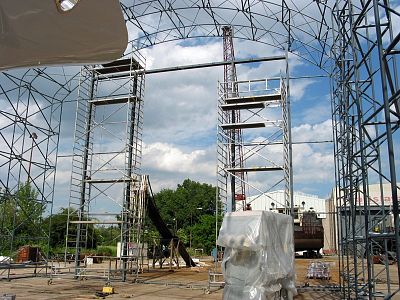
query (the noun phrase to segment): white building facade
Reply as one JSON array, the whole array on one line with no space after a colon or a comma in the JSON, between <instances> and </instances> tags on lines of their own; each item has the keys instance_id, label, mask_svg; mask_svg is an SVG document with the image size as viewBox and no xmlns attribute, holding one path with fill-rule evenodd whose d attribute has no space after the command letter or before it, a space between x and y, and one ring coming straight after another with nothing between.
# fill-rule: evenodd
<instances>
[{"instance_id":1,"label":"white building facade","mask_svg":"<svg viewBox=\"0 0 400 300\"><path fill-rule=\"evenodd\" d=\"M284 210L285 205L284 194L284 190L278 190L264 194L248 197L246 202L251 204L253 210L277 210L280 212ZM301 192L294 192L293 196L294 208L305 211L316 211L318 218L326 218L325 214L326 210L325 205L325 200L320 198L315 195L306 194Z\"/></svg>"}]
</instances>

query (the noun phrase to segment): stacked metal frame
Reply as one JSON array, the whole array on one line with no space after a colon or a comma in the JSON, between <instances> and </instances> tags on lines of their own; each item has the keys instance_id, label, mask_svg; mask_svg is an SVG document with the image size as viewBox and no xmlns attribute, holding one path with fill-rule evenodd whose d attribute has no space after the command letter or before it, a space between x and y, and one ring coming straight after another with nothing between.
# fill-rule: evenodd
<instances>
[{"instance_id":1,"label":"stacked metal frame","mask_svg":"<svg viewBox=\"0 0 400 300\"><path fill-rule=\"evenodd\" d=\"M96 247L91 240L93 228L99 224L106 226L117 224L120 230L120 236L115 240L120 242L119 269L122 279L125 280L128 273L138 274L139 268L138 263L141 259L135 256L142 251L131 249L139 246L145 212L145 204L146 180L139 175L141 159L143 118L144 76L145 59L138 54L134 57L124 58L104 65L83 67L81 71L76 112L75 133L73 153L70 195L65 253L66 261L70 250L74 253L75 269L76 277L85 272L85 267L80 264L84 256L83 252Z\"/></svg>"},{"instance_id":2,"label":"stacked metal frame","mask_svg":"<svg viewBox=\"0 0 400 300\"><path fill-rule=\"evenodd\" d=\"M61 118L63 101L68 100L76 87L75 76L69 74L62 68L51 67L12 71L0 73L0 121L1 125L0 134L0 240L0 254L15 260L6 261L11 264L2 266L7 268L13 268L13 262L26 263L18 258L17 249L25 245L32 245L39 246L41 254L34 259L34 263L46 264L49 255L48 251L51 234L50 227L54 196L54 189ZM10 269L5 274L10 279Z\"/></svg>"},{"instance_id":3,"label":"stacked metal frame","mask_svg":"<svg viewBox=\"0 0 400 300\"><path fill-rule=\"evenodd\" d=\"M290 214L290 208L289 187L291 183L290 176L290 155L289 143L290 131L288 119L290 115L287 99L287 92L285 80L280 79L245 80L229 82L237 87L235 94L228 90L225 82L219 83L217 150L217 178L218 190L224 192L225 199L220 193L219 198L225 205L225 211L233 211L247 208L234 202L242 202L242 198L237 197L235 188L227 182L238 179L248 193L255 193L262 195L277 189L283 189L287 198L280 205L287 208L286 213ZM239 120L232 118L232 111L240 112L243 119ZM241 147L240 156L232 160L232 152ZM231 131L242 130L242 140L236 139L237 135ZM283 55L280 59L286 59Z\"/></svg>"},{"instance_id":4,"label":"stacked metal frame","mask_svg":"<svg viewBox=\"0 0 400 300\"><path fill-rule=\"evenodd\" d=\"M400 251L398 191L399 187L396 176L396 146L400 140L397 131L399 124L399 88L397 74L399 70L396 59L400 36L393 27L395 21L399 21L400 14L389 1L374 1L365 1L337 2L333 9L334 41L332 48L334 67L332 74L332 84L333 90L332 105L335 147L337 217L339 226L340 271L343 298L363 298L374 299L378 297L391 298L399 295L400 271L399 251ZM371 197L370 184L379 184L379 197ZM385 199L384 188L388 183L391 187L390 200ZM397 271L391 264L396 257Z\"/></svg>"}]
</instances>

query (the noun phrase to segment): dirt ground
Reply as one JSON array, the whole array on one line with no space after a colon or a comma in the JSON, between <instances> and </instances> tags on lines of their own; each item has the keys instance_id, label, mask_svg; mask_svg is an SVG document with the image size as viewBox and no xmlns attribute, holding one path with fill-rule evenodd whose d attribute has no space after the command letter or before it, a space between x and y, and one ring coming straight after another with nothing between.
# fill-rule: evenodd
<instances>
[{"instance_id":1,"label":"dirt ground","mask_svg":"<svg viewBox=\"0 0 400 300\"><path fill-rule=\"evenodd\" d=\"M222 299L223 288L220 284L208 285L208 272L212 265L208 258L203 258L203 267L172 269L167 268L146 270L135 282L129 278L126 282L114 281L110 284L114 287L115 293L106 297L106 299L209 299ZM98 299L94 293L101 291L106 282L105 279L90 278L78 280L74 280L70 272L67 276L65 269L52 276L51 280L47 277L42 277L42 272L38 272L36 277L14 279L10 281L6 280L0 280L0 296L7 293L16 295L16 299L27 299L31 300L42 299ZM317 299L341 299L336 292L329 291L326 287L338 284L338 262L336 257L324 257L321 261L329 263L331 272L331 280L313 279L307 279L307 268L310 263L319 260L305 259L296 259L296 284L299 288L299 295L295 297L296 300Z\"/></svg>"}]
</instances>

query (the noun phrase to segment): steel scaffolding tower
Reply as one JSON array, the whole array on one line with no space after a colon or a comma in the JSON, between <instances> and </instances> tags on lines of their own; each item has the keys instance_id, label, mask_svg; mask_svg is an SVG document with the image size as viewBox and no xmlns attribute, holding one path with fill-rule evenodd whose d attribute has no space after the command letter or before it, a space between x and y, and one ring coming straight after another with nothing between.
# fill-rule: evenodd
<instances>
[{"instance_id":1,"label":"steel scaffolding tower","mask_svg":"<svg viewBox=\"0 0 400 300\"><path fill-rule=\"evenodd\" d=\"M82 269L81 264L81 253L86 249L96 247L91 242L91 232L96 224L117 224L120 228L120 237L121 253L116 254L120 259L120 268L122 279L125 280L128 272L137 274L140 268L138 264L140 258L134 255L142 252L132 249L139 246L145 212L145 202L146 180L139 175L141 156L143 117L144 73L145 61L143 57L138 55L99 66L86 66L81 69L79 88L79 96L77 101L71 183L65 258L69 250L74 249L75 255L75 273L78 277Z\"/></svg>"},{"instance_id":2,"label":"steel scaffolding tower","mask_svg":"<svg viewBox=\"0 0 400 300\"><path fill-rule=\"evenodd\" d=\"M334 23L336 27L332 51L335 63L333 73L333 100L332 104L335 139L336 177L336 197L340 240L339 244L340 254L340 265L342 293L344 298L364 298L374 299L378 297L390 298L399 294L400 263L398 185L396 176L395 147L397 130L399 125L399 88L397 75L398 69L396 58L400 37L399 32L396 37L391 19L399 16L388 1L353 1L336 4L333 10ZM390 251L394 251L397 258L397 275L392 274L389 264L391 258ZM371 183L379 183L380 197L372 197L369 190ZM391 200L389 204L384 198L384 187L387 183L391 186ZM374 262L378 256L383 264L378 266ZM397 286L391 285L392 281L397 282Z\"/></svg>"},{"instance_id":3,"label":"steel scaffolding tower","mask_svg":"<svg viewBox=\"0 0 400 300\"><path fill-rule=\"evenodd\" d=\"M235 201L244 201L247 194L237 194L238 190L249 193L256 193L263 195L275 189L284 189L286 198L282 205L287 208L286 213L290 212L290 157L290 131L288 119L290 115L287 99L287 91L285 81L281 79L267 79L223 82L219 83L217 153L217 182L220 200L226 205L226 210L231 211L237 210ZM242 204L238 209L245 209ZM242 135L242 130L247 133Z\"/></svg>"},{"instance_id":4,"label":"steel scaffolding tower","mask_svg":"<svg viewBox=\"0 0 400 300\"><path fill-rule=\"evenodd\" d=\"M41 247L43 257L38 260L45 263L48 255L51 218L53 206L55 173L57 160L62 104L69 97L76 86L75 77L66 74L64 68L39 68L35 69L14 71L0 73L0 101L1 105L0 118L0 146L0 254L13 257L20 246L31 244ZM42 90L45 85L47 90Z\"/></svg>"}]
</instances>

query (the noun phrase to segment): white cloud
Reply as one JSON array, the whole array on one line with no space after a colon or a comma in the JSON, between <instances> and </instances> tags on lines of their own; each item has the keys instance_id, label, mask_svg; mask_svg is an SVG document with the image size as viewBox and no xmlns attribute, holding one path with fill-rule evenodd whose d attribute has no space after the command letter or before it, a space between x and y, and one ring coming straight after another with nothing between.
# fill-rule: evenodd
<instances>
[{"instance_id":1,"label":"white cloud","mask_svg":"<svg viewBox=\"0 0 400 300\"><path fill-rule=\"evenodd\" d=\"M205 45L189 46L183 46L178 43L180 42L170 42L148 49L141 50L146 58L146 68L151 69L175 66L179 66L198 63L205 63L215 61L221 61L223 56L222 49L222 43L213 42Z\"/></svg>"},{"instance_id":2,"label":"white cloud","mask_svg":"<svg viewBox=\"0 0 400 300\"><path fill-rule=\"evenodd\" d=\"M163 188L174 188L186 178L203 182L215 184L216 158L215 146L216 136L217 81L223 78L223 68L219 67L148 75L146 81L144 115L142 169L144 174L149 174L155 193ZM175 41L144 50L147 60L147 69L223 60L222 59L222 39L220 42L200 45L183 46ZM314 182L313 174L319 174L318 180L323 180L329 177L329 161L328 157L332 154L319 147L294 146L295 179L304 186ZM238 71L244 78L257 79L267 76L277 76L284 66L279 62L258 64L257 67L246 65L238 66ZM311 125L305 119L305 123L293 129L294 140L313 140L315 136L322 137L331 135L330 121ZM241 42L234 41L238 47L236 52L239 57L248 57L252 52L254 56L267 56L280 54L276 49L255 43ZM69 176L68 159L59 160L57 179L57 195L63 194L58 199L68 199ZM300 98L304 96L305 90L312 84L312 80L299 80L292 84L292 97ZM267 179L254 178L254 184L262 190L266 187ZM291 71L301 67L303 63L294 55ZM64 130L64 138L67 133L70 137L64 144L64 150L71 139L71 130ZM301 166L303 160L309 165L306 169ZM72 104L67 112L72 114ZM104 144L104 149L112 149ZM68 117L68 123L74 118ZM300 110L293 113L298 114Z\"/></svg>"},{"instance_id":3,"label":"white cloud","mask_svg":"<svg viewBox=\"0 0 400 300\"><path fill-rule=\"evenodd\" d=\"M290 86L290 95L292 100L295 101L302 99L305 93L307 88L314 83L315 83L315 81L311 79L298 79L300 80L295 80L291 81Z\"/></svg>"},{"instance_id":4,"label":"white cloud","mask_svg":"<svg viewBox=\"0 0 400 300\"><path fill-rule=\"evenodd\" d=\"M154 190L165 188L173 188L186 177L215 184L215 152L217 84L217 80L223 77L223 68L209 68L194 70L151 75L146 78L145 115L143 161L143 171L149 173ZM314 185L314 180L330 182L333 172L333 161L331 148L319 145L295 145L294 149L295 179L299 187ZM152 68L222 60L221 43L184 47L175 43L164 44L147 50L148 61ZM306 115L315 116L315 112L301 107L292 113L302 116L303 124L293 128L293 141L311 141L317 139L331 139L331 121L326 119L321 123L321 118L327 116L323 104L321 104L319 117L308 120ZM253 79L279 75L284 66L281 62L252 65L238 65L238 74L244 78ZM262 56L278 55L279 51L274 48L255 43L234 41L237 57ZM310 79L291 81L291 93L294 101L304 97L307 88L315 82ZM268 186L268 182L278 180L274 178L254 178L254 185L263 190ZM291 72L304 65L297 56L291 55ZM248 163L255 163L261 158L255 155ZM303 162L307 163L306 167L302 166Z\"/></svg>"},{"instance_id":5,"label":"white cloud","mask_svg":"<svg viewBox=\"0 0 400 300\"><path fill-rule=\"evenodd\" d=\"M332 150L327 149L323 151L317 148L312 147L308 145L293 145L293 159L294 181L296 185L303 184L312 184L324 182L333 184L334 176L334 163Z\"/></svg>"},{"instance_id":6,"label":"white cloud","mask_svg":"<svg viewBox=\"0 0 400 300\"><path fill-rule=\"evenodd\" d=\"M72 157L59 157L57 163L57 165L56 182L61 186L69 185L71 177L72 159Z\"/></svg>"},{"instance_id":7,"label":"white cloud","mask_svg":"<svg viewBox=\"0 0 400 300\"><path fill-rule=\"evenodd\" d=\"M164 172L191 174L202 174L208 176L213 176L215 173L215 160L209 161L209 151L206 149L193 149L185 151L173 145L165 143L152 143L154 144L144 145L143 152L143 160L146 168Z\"/></svg>"},{"instance_id":8,"label":"white cloud","mask_svg":"<svg viewBox=\"0 0 400 300\"><path fill-rule=\"evenodd\" d=\"M317 103L311 105L311 107L306 107L300 110L301 111L296 110L296 116L294 117L300 117L301 123L305 123L316 124L331 118L331 110L330 99L328 95L326 98L322 97L323 101L317 101L317 99L311 99L312 102L316 102ZM300 103L299 105L304 105L304 103Z\"/></svg>"},{"instance_id":9,"label":"white cloud","mask_svg":"<svg viewBox=\"0 0 400 300\"><path fill-rule=\"evenodd\" d=\"M332 143L324 143L320 144L293 144L293 159L294 181L295 185L300 185L305 184L314 187L314 190L319 190L315 183L324 183L329 185L333 185L334 177L334 169L333 148ZM314 141L323 141L332 139L332 133L331 120L327 120L325 121L314 125L308 124L303 124L292 129L292 133L293 141L309 142Z\"/></svg>"},{"instance_id":10,"label":"white cloud","mask_svg":"<svg viewBox=\"0 0 400 300\"><path fill-rule=\"evenodd\" d=\"M308 141L315 141L332 140L332 121L328 119L320 123L314 124L307 124L309 123L302 124L296 127L292 128L292 140L295 141L307 142Z\"/></svg>"}]
</instances>

